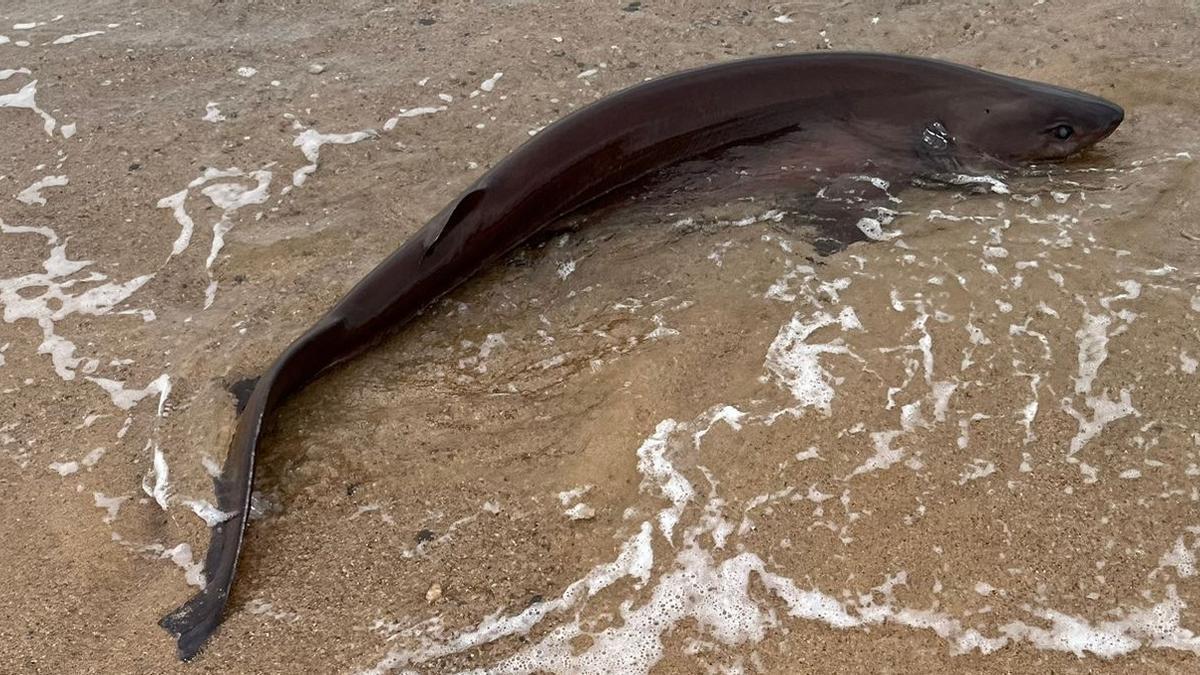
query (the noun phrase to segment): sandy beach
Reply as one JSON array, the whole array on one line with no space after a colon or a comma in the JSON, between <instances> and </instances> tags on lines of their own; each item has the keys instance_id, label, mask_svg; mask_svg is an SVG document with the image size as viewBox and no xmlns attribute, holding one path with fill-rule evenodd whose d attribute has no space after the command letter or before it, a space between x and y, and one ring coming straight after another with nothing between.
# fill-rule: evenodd
<instances>
[{"instance_id":1,"label":"sandy beach","mask_svg":"<svg viewBox=\"0 0 1200 675\"><path fill-rule=\"evenodd\" d=\"M1200 169L1199 3L1065 0L733 3L702 1L314 3L7 0L0 12L0 444L0 671L8 673L547 672L700 673L1176 673L1200 670L1200 517ZM440 301L420 319L293 398L273 423L260 462L254 513L226 621L199 657L182 664L158 619L196 591L214 508L211 477L223 460L236 417L229 385L259 372L354 284L490 166L562 115L644 79L737 57L828 49L882 51L934 57L1092 92L1122 104L1128 116L1114 136L1067 164L958 189L887 188L896 212L883 237L825 257L814 252L803 208L763 199L618 208L522 249Z\"/></svg>"}]
</instances>

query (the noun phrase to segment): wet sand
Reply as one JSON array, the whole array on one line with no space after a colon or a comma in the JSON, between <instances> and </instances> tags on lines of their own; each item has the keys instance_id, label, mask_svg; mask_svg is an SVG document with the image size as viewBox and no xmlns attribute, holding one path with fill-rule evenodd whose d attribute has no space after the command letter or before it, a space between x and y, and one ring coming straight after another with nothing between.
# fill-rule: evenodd
<instances>
[{"instance_id":1,"label":"wet sand","mask_svg":"<svg viewBox=\"0 0 1200 675\"><path fill-rule=\"evenodd\" d=\"M7 672L456 672L478 668L498 672L1184 672L1197 668L1199 520L1200 232L1192 197L1200 187L1196 3L1047 2L1011 3L487 3L284 5L244 3L9 3L0 15L0 78L0 96L33 91L34 108L1 107L0 220L0 469L1 669ZM641 79L726 58L827 48L880 50L939 57L1095 92L1125 105L1128 121L1096 151L1046 174L975 190L901 190L887 238L823 258L812 253L803 213L766 201L616 210L522 251L463 287L389 341L306 389L278 416L259 467L261 517L251 525L228 618L200 658L183 666L157 620L193 592L207 538L210 467L222 460L235 417L227 385L257 372L364 274L510 148L569 111Z\"/></svg>"}]
</instances>

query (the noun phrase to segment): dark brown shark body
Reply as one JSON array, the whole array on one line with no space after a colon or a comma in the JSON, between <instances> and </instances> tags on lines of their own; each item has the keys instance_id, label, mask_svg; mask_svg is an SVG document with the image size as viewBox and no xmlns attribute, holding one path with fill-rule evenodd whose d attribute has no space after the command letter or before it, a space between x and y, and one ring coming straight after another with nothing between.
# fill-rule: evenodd
<instances>
[{"instance_id":1,"label":"dark brown shark body","mask_svg":"<svg viewBox=\"0 0 1200 675\"><path fill-rule=\"evenodd\" d=\"M601 100L549 126L486 173L355 286L330 312L287 348L257 382L243 407L221 476L215 481L219 509L236 515L212 528L205 565L206 587L160 622L178 637L178 656L190 660L220 623L232 585L249 512L256 453L266 421L284 399L334 365L351 358L415 316L422 309L553 222L661 169L733 146L768 144L787 138L805 138L798 146L815 155L795 159L836 172L849 160L870 159L893 169L912 172L923 166L984 158L1004 163L1061 159L1099 141L1119 126L1124 112L1110 102L1079 92L933 60L877 54L825 52L741 60L689 71L638 85Z\"/></svg>"}]
</instances>

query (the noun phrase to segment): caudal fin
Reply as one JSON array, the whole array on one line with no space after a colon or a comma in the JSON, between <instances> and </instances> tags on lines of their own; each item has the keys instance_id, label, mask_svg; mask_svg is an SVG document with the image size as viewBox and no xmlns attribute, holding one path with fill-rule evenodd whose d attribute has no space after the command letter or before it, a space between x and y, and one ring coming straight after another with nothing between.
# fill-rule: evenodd
<instances>
[{"instance_id":1,"label":"caudal fin","mask_svg":"<svg viewBox=\"0 0 1200 675\"><path fill-rule=\"evenodd\" d=\"M320 322L292 344L261 379L256 381L244 380L233 387L239 410L238 424L220 477L215 480L217 508L233 516L211 528L211 537L204 564L205 586L189 600L160 620L160 625L176 636L179 658L186 661L195 656L220 624L229 599L248 519L258 445L265 422L282 400L343 356L345 342L341 333L342 323L333 319Z\"/></svg>"},{"instance_id":2,"label":"caudal fin","mask_svg":"<svg viewBox=\"0 0 1200 675\"><path fill-rule=\"evenodd\" d=\"M233 568L223 564L227 547L239 547L240 531L245 525L240 522L230 522L240 518L236 516L231 520L217 525L213 529L204 569L206 586L179 607L161 619L158 624L177 637L177 657L183 661L189 661L196 655L221 622L232 581Z\"/></svg>"},{"instance_id":3,"label":"caudal fin","mask_svg":"<svg viewBox=\"0 0 1200 675\"><path fill-rule=\"evenodd\" d=\"M205 583L203 588L182 605L162 618L158 624L177 637L177 652L180 660L187 661L194 657L221 623L233 582L247 519L249 496L252 485L255 452L262 421L267 412L268 392L256 389L245 405L222 475L214 480L218 509L234 515L227 520L212 527L203 570ZM272 382L259 382L268 390Z\"/></svg>"}]
</instances>

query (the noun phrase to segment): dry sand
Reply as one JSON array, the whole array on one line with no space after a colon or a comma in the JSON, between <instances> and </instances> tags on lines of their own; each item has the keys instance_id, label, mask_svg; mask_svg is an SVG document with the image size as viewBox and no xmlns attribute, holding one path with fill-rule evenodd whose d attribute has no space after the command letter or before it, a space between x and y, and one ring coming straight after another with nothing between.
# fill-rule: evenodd
<instances>
[{"instance_id":1,"label":"dry sand","mask_svg":"<svg viewBox=\"0 0 1200 675\"><path fill-rule=\"evenodd\" d=\"M560 657L563 670L693 672L1181 672L1199 669L1200 589L1194 571L1199 538L1200 232L1192 197L1200 187L1196 2L805 2L479 3L7 2L0 10L0 69L28 69L0 81L0 97L35 85L38 110L0 107L0 220L0 515L0 670L7 672L351 672L396 664L434 673ZM267 442L258 484L266 516L252 523L227 621L197 661L180 665L157 619L189 596L208 533L188 503L212 499L205 464L222 460L235 414L225 385L257 372L348 288L474 178L548 121L640 79L731 57L828 48L932 55L1097 92L1125 105L1129 120L1103 147L1050 176L1013 181L1010 194L904 190L896 238L813 259L794 214L737 227L729 211L684 210L673 219L617 210L578 232L524 251L466 286L395 338L312 386L285 408ZM321 146L316 171L287 191L306 159L294 142L307 131L348 135ZM70 181L41 189L42 205L25 189L49 175ZM209 167L233 171L189 188ZM219 197L241 197L244 207L223 211ZM207 268L215 230L226 243ZM580 600L578 579L596 591Z\"/></svg>"}]
</instances>

